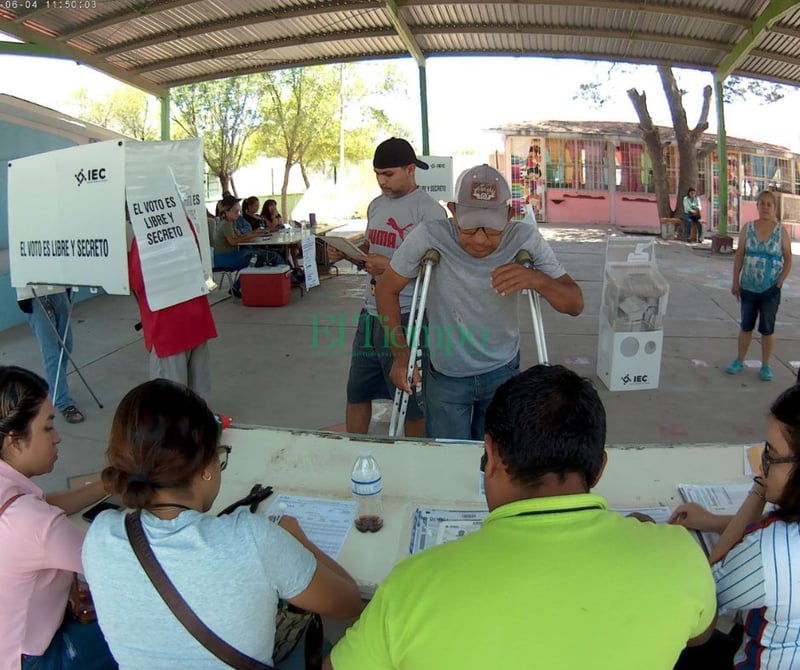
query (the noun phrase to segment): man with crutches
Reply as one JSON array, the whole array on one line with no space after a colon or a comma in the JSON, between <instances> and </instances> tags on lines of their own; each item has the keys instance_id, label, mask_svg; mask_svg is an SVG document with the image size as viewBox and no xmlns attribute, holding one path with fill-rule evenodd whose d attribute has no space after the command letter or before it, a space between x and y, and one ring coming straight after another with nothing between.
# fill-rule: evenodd
<instances>
[{"instance_id":1,"label":"man with crutches","mask_svg":"<svg viewBox=\"0 0 800 670\"><path fill-rule=\"evenodd\" d=\"M391 258L413 228L423 222L446 220L446 212L430 195L417 186L415 176L416 169L428 169L428 164L418 159L411 145L405 139L391 138L379 144L374 153L373 166L376 178L382 193L369 204L368 211L368 222L362 250L368 255L364 267L368 273L364 306L359 315L353 345L347 389L346 428L348 433L368 434L372 413L372 401L378 399L391 399L396 391L389 378L392 360L387 334L378 316L374 293ZM411 398L405 423L405 434L419 437L424 435L424 416L415 396ZM400 297L400 309L406 320L411 302L411 286ZM328 252L330 262L336 262L344 256L329 245Z\"/></svg>"},{"instance_id":2,"label":"man with crutches","mask_svg":"<svg viewBox=\"0 0 800 670\"><path fill-rule=\"evenodd\" d=\"M394 255L376 290L378 310L389 332L393 356L391 379L397 387L407 392L422 379L417 366L409 386L406 377L411 353L400 325L399 294L419 271L421 260L430 249L438 251L438 261L431 269L426 301L428 326L421 335L429 347L429 363L423 387L428 437L483 440L484 415L497 387L519 371L519 344L518 295L525 289L538 293L557 311L576 316L584 309L582 291L557 260L554 253L535 227L523 222L511 221L510 188L502 174L485 164L465 170L456 183L455 202L447 203L454 220L418 225ZM531 259L517 255L524 249Z\"/></svg>"}]
</instances>

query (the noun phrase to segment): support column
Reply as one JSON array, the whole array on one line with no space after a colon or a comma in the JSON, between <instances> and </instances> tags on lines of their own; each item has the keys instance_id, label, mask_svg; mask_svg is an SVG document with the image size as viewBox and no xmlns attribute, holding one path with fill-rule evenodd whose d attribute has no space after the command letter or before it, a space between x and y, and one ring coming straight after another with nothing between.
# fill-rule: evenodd
<instances>
[{"instance_id":1,"label":"support column","mask_svg":"<svg viewBox=\"0 0 800 670\"><path fill-rule=\"evenodd\" d=\"M171 140L170 121L170 94L168 89L160 99L161 113L161 140Z\"/></svg>"},{"instance_id":2,"label":"support column","mask_svg":"<svg viewBox=\"0 0 800 670\"><path fill-rule=\"evenodd\" d=\"M426 67L424 64L419 66L420 105L421 109L422 150L423 155L430 155L429 138L428 115L427 86L427 78Z\"/></svg>"}]
</instances>

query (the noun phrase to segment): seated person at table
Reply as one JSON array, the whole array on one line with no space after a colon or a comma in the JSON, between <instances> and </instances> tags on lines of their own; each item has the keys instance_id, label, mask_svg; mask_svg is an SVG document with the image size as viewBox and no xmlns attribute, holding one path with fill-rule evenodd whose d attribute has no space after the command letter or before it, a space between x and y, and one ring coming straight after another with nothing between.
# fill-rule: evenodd
<instances>
[{"instance_id":1,"label":"seated person at table","mask_svg":"<svg viewBox=\"0 0 800 670\"><path fill-rule=\"evenodd\" d=\"M271 664L278 598L318 614L342 619L356 616L362 607L358 588L346 571L309 541L295 518L284 516L278 525L244 506L221 518L207 513L218 494L230 447L218 447L218 423L204 401L189 389L165 380L153 380L136 387L123 398L113 417L103 481L122 497L123 504L140 517L144 533L161 567L197 617L229 645L263 663ZM125 511L101 512L88 531L83 558L100 624L113 653L124 669L228 668L195 639L168 608L143 571L125 532Z\"/></svg>"},{"instance_id":2,"label":"seated person at table","mask_svg":"<svg viewBox=\"0 0 800 670\"><path fill-rule=\"evenodd\" d=\"M54 425L54 409L45 380L30 371L14 366L2 366L0 370L0 558L0 669L5 670L110 670L117 667L96 622L83 624L65 615L68 597L76 572L82 572L81 553L85 532L65 517L95 502L107 495L100 481L68 492L45 494L30 478L51 472L55 463L60 436Z\"/></svg>"},{"instance_id":3,"label":"seated person at table","mask_svg":"<svg viewBox=\"0 0 800 670\"><path fill-rule=\"evenodd\" d=\"M250 225L253 230L266 230L267 226L265 221L258 213L259 201L256 196L250 196L243 201L242 208L242 216Z\"/></svg>"},{"instance_id":4,"label":"seated person at table","mask_svg":"<svg viewBox=\"0 0 800 670\"><path fill-rule=\"evenodd\" d=\"M280 214L277 210L277 202L273 199L267 199L262 209L261 216L265 223L266 227L269 232L278 232L286 229L291 230L293 226L289 223L284 223ZM304 273L301 261L299 260L301 256L301 244L296 243L289 245L288 244L296 279L301 279Z\"/></svg>"},{"instance_id":5,"label":"seated person at table","mask_svg":"<svg viewBox=\"0 0 800 670\"><path fill-rule=\"evenodd\" d=\"M591 382L560 366L538 365L501 384L487 411L485 443L485 495L490 512L479 531L404 559L383 582L362 615L333 650L324 667L340 670L542 669L551 670L670 670L684 646L704 641L713 629L716 609L713 580L702 550L687 531L673 526L644 523L609 511L605 499L588 491L597 484L606 462L606 419L603 405Z\"/></svg>"},{"instance_id":6,"label":"seated person at table","mask_svg":"<svg viewBox=\"0 0 800 670\"><path fill-rule=\"evenodd\" d=\"M228 268L237 270L246 267L254 254L264 256L268 265L276 265L283 260L277 253L242 245L263 235L260 231L253 231L249 224L240 215L239 199L232 196L226 196L222 201L222 208L223 214L217 225L214 240L214 266Z\"/></svg>"},{"instance_id":7,"label":"seated person at table","mask_svg":"<svg viewBox=\"0 0 800 670\"><path fill-rule=\"evenodd\" d=\"M736 667L769 670L800 667L800 597L795 570L800 569L800 416L800 387L794 386L781 394L771 406L767 424L765 448L762 457L762 476L754 478L754 484L735 516L714 515L696 503L681 505L673 513L671 521L693 529L722 534L709 557L715 579L719 611L744 615L744 638L740 646L718 634L709 644L686 652L678 668ZM764 514L767 502L777 505L775 510Z\"/></svg>"}]
</instances>

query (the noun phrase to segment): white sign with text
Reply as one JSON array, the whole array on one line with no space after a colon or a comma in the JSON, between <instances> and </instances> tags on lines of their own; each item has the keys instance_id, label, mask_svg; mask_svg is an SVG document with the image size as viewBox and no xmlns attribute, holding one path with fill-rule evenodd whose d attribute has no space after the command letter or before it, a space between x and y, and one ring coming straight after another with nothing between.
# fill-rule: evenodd
<instances>
[{"instance_id":1,"label":"white sign with text","mask_svg":"<svg viewBox=\"0 0 800 670\"><path fill-rule=\"evenodd\" d=\"M156 311L208 293L196 236L171 170L165 162L154 161L146 151L132 151L127 156L128 174L126 188L128 211L139 251L148 304L151 310Z\"/></svg>"},{"instance_id":2,"label":"white sign with text","mask_svg":"<svg viewBox=\"0 0 800 670\"><path fill-rule=\"evenodd\" d=\"M21 287L31 284L69 285L99 287L112 294L128 294L127 249L124 207L125 191L125 141L113 140L63 149L13 160L8 163L8 197L9 257L12 287Z\"/></svg>"},{"instance_id":3,"label":"white sign with text","mask_svg":"<svg viewBox=\"0 0 800 670\"><path fill-rule=\"evenodd\" d=\"M431 195L434 200L446 202L454 200L454 189L453 158L444 156L421 156L420 160L429 164L429 170L417 169L415 173L417 185Z\"/></svg>"}]
</instances>

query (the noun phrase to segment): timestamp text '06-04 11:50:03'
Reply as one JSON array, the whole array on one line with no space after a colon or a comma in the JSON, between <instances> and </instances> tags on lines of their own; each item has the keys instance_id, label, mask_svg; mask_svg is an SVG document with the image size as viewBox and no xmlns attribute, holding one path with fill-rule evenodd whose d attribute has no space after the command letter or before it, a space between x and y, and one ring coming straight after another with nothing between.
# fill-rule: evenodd
<instances>
[{"instance_id":1,"label":"timestamp text '06-04 11:50:03'","mask_svg":"<svg viewBox=\"0 0 800 670\"><path fill-rule=\"evenodd\" d=\"M0 8L11 10L32 10L43 9L66 10L95 9L98 5L98 0L0 0Z\"/></svg>"}]
</instances>

